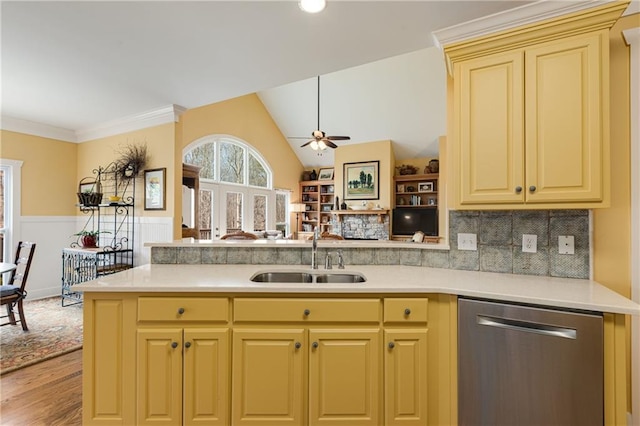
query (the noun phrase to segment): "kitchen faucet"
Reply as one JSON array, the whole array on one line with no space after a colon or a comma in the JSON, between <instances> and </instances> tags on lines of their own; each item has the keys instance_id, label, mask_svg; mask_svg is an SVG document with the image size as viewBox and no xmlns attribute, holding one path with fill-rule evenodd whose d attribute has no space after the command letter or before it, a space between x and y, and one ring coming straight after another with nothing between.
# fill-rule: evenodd
<instances>
[{"instance_id":1,"label":"kitchen faucet","mask_svg":"<svg viewBox=\"0 0 640 426\"><path fill-rule=\"evenodd\" d=\"M337 254L338 258L338 267L339 269L343 269L345 268L344 263L343 253L341 249L338 250L334 252L327 252L325 259L325 269L332 269L332 261L331 256L333 253Z\"/></svg>"},{"instance_id":2,"label":"kitchen faucet","mask_svg":"<svg viewBox=\"0 0 640 426\"><path fill-rule=\"evenodd\" d=\"M317 254L317 241L319 237L319 228L317 225L316 227L313 234L312 246L311 263L311 268L314 269L318 269Z\"/></svg>"}]
</instances>

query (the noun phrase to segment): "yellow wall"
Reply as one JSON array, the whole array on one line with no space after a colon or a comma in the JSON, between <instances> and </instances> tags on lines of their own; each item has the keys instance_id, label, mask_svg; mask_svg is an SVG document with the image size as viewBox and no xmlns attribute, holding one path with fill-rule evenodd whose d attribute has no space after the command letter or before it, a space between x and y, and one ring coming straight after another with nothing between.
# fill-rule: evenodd
<instances>
[{"instance_id":1,"label":"yellow wall","mask_svg":"<svg viewBox=\"0 0 640 426\"><path fill-rule=\"evenodd\" d=\"M611 207L607 209L598 209L593 211L594 225L594 253L593 266L595 279L610 288L626 297L630 297L630 260L630 112L630 52L620 32L626 29L640 26L640 13L619 19L610 32L610 105L611 173Z\"/></svg>"},{"instance_id":2,"label":"yellow wall","mask_svg":"<svg viewBox=\"0 0 640 426\"><path fill-rule=\"evenodd\" d=\"M21 215L26 216L61 216L74 215L78 212L74 205L78 202L76 194L78 182L76 178L77 145L73 143L3 130L0 133L1 140L0 147L0 158L23 161L21 179L22 183L21 194Z\"/></svg>"},{"instance_id":3,"label":"yellow wall","mask_svg":"<svg viewBox=\"0 0 640 426\"><path fill-rule=\"evenodd\" d=\"M343 201L343 167L344 163L358 162L379 161L379 200L367 200L371 208L378 204L383 208L387 209L391 209L391 191L392 187L395 163L395 158L391 140L382 141L342 146L335 151L334 170L334 179L336 195ZM360 202L346 200L347 205L359 204Z\"/></svg>"},{"instance_id":4,"label":"yellow wall","mask_svg":"<svg viewBox=\"0 0 640 426\"><path fill-rule=\"evenodd\" d=\"M98 166L106 167L113 161L118 158L118 152L128 144L146 144L149 158L145 168L150 169L166 167L166 210L143 211L144 188L142 171L136 181L136 199L141 201L136 203L136 216L155 216L174 217L174 194L176 169L174 159L176 155L174 146L175 132L173 123L169 123L158 126L147 128L118 135L94 140L79 144L78 148L76 176L77 182L84 177L91 177L96 176L91 172ZM181 167L177 173L181 176Z\"/></svg>"},{"instance_id":5,"label":"yellow wall","mask_svg":"<svg viewBox=\"0 0 640 426\"><path fill-rule=\"evenodd\" d=\"M297 157L256 94L250 94L240 97L188 110L181 116L183 148L193 142L207 135L231 135L243 140L260 152L271 168L274 173L274 188L290 189L294 192L292 200L298 195L298 182L302 174L303 167Z\"/></svg>"}]
</instances>

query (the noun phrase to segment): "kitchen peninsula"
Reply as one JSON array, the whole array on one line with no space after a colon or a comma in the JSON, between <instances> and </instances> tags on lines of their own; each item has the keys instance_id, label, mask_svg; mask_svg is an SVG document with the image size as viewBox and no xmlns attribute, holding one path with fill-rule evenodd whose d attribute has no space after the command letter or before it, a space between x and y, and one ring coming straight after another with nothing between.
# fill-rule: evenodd
<instances>
[{"instance_id":1,"label":"kitchen peninsula","mask_svg":"<svg viewBox=\"0 0 640 426\"><path fill-rule=\"evenodd\" d=\"M319 242L319 253L332 252L338 247L351 249L345 270L319 271L323 273L360 272L367 282L350 284L253 282L250 277L261 271L308 271L307 255L311 245L307 242L203 242L195 244L180 242L152 245L152 263L78 285L85 298L83 424L97 424L107 420L127 424L145 424L161 419L172 425L204 421L210 424L318 424L325 420L344 425L393 425L410 416L421 424L457 424L457 296L466 296L558 308L604 313L605 358L605 424L619 424L626 410L624 320L624 314L640 315L640 306L593 281L443 269L404 265L405 256L392 254L382 247L372 251L374 258L396 264L363 265L355 254L379 244L406 254L440 250L417 250L409 243L377 242ZM276 260L284 261L292 253L302 259L298 263L275 265L267 253L254 247L275 249ZM227 250L224 261L237 264L213 264L217 254ZM251 262L264 258L264 264L241 263L243 251Z\"/></svg>"}]
</instances>

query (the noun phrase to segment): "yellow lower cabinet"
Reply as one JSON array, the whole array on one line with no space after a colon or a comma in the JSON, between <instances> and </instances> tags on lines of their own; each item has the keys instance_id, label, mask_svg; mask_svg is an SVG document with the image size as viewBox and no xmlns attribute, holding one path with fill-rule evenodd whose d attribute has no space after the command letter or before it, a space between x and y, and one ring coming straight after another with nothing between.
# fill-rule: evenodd
<instances>
[{"instance_id":1,"label":"yellow lower cabinet","mask_svg":"<svg viewBox=\"0 0 640 426\"><path fill-rule=\"evenodd\" d=\"M303 402L306 395L304 391L304 380L305 334L303 329L235 329L233 337L232 409L233 425L247 424L298 425L303 424Z\"/></svg>"},{"instance_id":2,"label":"yellow lower cabinet","mask_svg":"<svg viewBox=\"0 0 640 426\"><path fill-rule=\"evenodd\" d=\"M385 384L385 426L402 425L412 426L417 425L426 425L428 420L427 415L428 396L427 389L427 330L423 329L399 330L385 330L384 378Z\"/></svg>"},{"instance_id":3,"label":"yellow lower cabinet","mask_svg":"<svg viewBox=\"0 0 640 426\"><path fill-rule=\"evenodd\" d=\"M201 423L211 425L224 425L228 423L227 407L228 371L228 329L210 329L152 328L154 329L138 329L137 346L137 425L153 424L186 425Z\"/></svg>"},{"instance_id":4,"label":"yellow lower cabinet","mask_svg":"<svg viewBox=\"0 0 640 426\"><path fill-rule=\"evenodd\" d=\"M376 329L350 329L328 330L310 329L309 334L311 348L309 358L309 424L313 426L323 424L351 426L362 425L381 425L382 389L381 383L380 330Z\"/></svg>"}]
</instances>

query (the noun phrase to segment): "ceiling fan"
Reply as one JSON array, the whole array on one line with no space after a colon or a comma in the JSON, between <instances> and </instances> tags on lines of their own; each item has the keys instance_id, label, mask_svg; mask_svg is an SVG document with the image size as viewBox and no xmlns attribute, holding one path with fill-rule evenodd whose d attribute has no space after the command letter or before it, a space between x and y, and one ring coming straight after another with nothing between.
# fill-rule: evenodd
<instances>
[{"instance_id":1,"label":"ceiling fan","mask_svg":"<svg viewBox=\"0 0 640 426\"><path fill-rule=\"evenodd\" d=\"M312 139L301 145L301 148L309 146L314 150L323 150L328 147L334 149L338 146L332 141L346 140L350 140L350 136L327 136L325 132L320 130L320 76L317 76L317 129L312 132ZM295 137L291 139L301 139Z\"/></svg>"}]
</instances>

